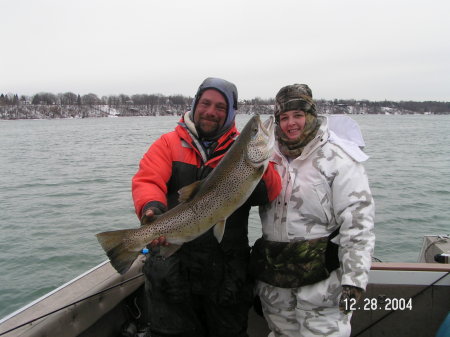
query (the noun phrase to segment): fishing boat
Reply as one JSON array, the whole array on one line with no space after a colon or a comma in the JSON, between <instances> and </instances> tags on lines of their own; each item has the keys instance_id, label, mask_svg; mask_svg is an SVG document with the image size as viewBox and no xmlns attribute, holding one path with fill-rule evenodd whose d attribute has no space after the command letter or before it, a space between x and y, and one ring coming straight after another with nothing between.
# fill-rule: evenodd
<instances>
[{"instance_id":1,"label":"fishing boat","mask_svg":"<svg viewBox=\"0 0 450 337\"><path fill-rule=\"evenodd\" d=\"M146 311L143 301L144 291L142 269L144 257L140 256L126 274L121 275L106 261L22 308L0 320L0 336L38 337L42 336L75 337L99 337L144 336ZM370 337L381 336L410 337L410 336L435 337L446 318L450 321L450 266L448 259L450 252L450 236L426 236L423 240L422 249L417 263L393 263L373 262L370 274L370 282L363 298L357 303L352 304L354 311L352 319L352 336ZM269 330L263 318L252 309L249 315L248 333L250 337L268 336ZM443 263L435 262L443 257Z\"/></svg>"}]
</instances>

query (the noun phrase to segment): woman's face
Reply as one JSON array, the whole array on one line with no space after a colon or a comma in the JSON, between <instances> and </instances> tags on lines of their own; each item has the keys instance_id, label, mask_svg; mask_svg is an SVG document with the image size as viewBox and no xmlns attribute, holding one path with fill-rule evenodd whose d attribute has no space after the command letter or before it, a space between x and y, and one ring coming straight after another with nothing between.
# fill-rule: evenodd
<instances>
[{"instance_id":1,"label":"woman's face","mask_svg":"<svg viewBox=\"0 0 450 337\"><path fill-rule=\"evenodd\" d=\"M288 138L289 140L293 140L298 138L301 134L301 133L305 126L306 119L306 115L304 111L298 110L293 110L285 112L280 114L280 127L283 132Z\"/></svg>"}]
</instances>

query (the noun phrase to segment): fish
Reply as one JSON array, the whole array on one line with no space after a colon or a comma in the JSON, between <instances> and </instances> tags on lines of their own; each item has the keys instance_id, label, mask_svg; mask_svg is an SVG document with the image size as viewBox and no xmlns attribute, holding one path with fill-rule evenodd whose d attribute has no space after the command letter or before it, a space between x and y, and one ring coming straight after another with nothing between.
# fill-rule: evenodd
<instances>
[{"instance_id":1,"label":"fish","mask_svg":"<svg viewBox=\"0 0 450 337\"><path fill-rule=\"evenodd\" d=\"M167 258L177 251L183 243L191 241L198 237L214 226L213 233L217 240L221 242L225 228L226 219L247 200L261 179L267 167L272 154L275 141L274 136L274 119L271 115L264 123L258 114L250 118L237 138L220 162L205 179L179 189L179 204L161 215L157 216L149 223L137 228L109 231L96 234L97 239L108 257L113 267L121 274L126 273L140 253L148 244L159 237L164 236L169 244L160 246L160 255Z\"/></svg>"}]
</instances>

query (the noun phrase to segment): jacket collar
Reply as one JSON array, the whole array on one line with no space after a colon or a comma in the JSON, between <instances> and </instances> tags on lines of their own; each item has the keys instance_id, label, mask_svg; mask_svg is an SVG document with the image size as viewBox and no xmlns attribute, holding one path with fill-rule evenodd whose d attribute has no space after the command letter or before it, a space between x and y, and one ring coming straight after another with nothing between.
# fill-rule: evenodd
<instances>
[{"instance_id":1,"label":"jacket collar","mask_svg":"<svg viewBox=\"0 0 450 337\"><path fill-rule=\"evenodd\" d=\"M178 134L180 138L187 142L195 150L205 163L209 160L206 154L199 138L195 127L189 116L189 112L187 112L180 120L175 130ZM239 134L234 122L227 132L217 139L217 144L212 155L210 160L214 160L214 158L222 158L221 154L226 152L229 147L234 141Z\"/></svg>"}]
</instances>

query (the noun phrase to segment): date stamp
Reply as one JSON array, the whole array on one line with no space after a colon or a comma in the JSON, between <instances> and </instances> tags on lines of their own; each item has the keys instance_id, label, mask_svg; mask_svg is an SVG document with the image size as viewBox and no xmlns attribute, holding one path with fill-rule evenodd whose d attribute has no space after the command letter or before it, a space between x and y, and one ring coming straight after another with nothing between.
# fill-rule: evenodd
<instances>
[{"instance_id":1,"label":"date stamp","mask_svg":"<svg viewBox=\"0 0 450 337\"><path fill-rule=\"evenodd\" d=\"M391 298L381 295L376 298L372 298L366 297L360 301L353 298L342 300L346 311L354 311L358 310L365 311L404 311L413 309L413 305L412 298Z\"/></svg>"}]
</instances>

